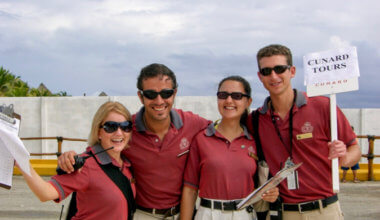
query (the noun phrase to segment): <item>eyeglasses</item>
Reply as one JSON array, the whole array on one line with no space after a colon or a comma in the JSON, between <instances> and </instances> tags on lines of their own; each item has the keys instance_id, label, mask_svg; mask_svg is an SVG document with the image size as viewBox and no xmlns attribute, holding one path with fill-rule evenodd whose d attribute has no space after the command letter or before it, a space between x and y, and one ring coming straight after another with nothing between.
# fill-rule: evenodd
<instances>
[{"instance_id":1,"label":"eyeglasses","mask_svg":"<svg viewBox=\"0 0 380 220\"><path fill-rule=\"evenodd\" d=\"M276 74L281 74L285 72L285 71L291 67L292 66L286 65L278 65L272 68L267 67L265 68L260 69L260 73L264 76L267 76L271 74L272 72L272 70L274 70Z\"/></svg>"},{"instance_id":2,"label":"eyeglasses","mask_svg":"<svg viewBox=\"0 0 380 220\"><path fill-rule=\"evenodd\" d=\"M159 95L162 97L160 98L166 99L170 98L174 93L174 89L164 89L159 92L157 92L153 90L144 90L139 92L145 97L149 99L154 99Z\"/></svg>"},{"instance_id":3,"label":"eyeglasses","mask_svg":"<svg viewBox=\"0 0 380 220\"><path fill-rule=\"evenodd\" d=\"M118 130L118 128L125 132L131 132L132 130L132 122L130 121L119 122L111 121L107 121L102 125L99 127L102 128L108 133L112 133Z\"/></svg>"},{"instance_id":4,"label":"eyeglasses","mask_svg":"<svg viewBox=\"0 0 380 220\"><path fill-rule=\"evenodd\" d=\"M240 100L244 97L245 97L249 98L250 96L246 94L244 94L240 92L234 92L230 93L223 91L219 91L221 92L217 92L217 95L218 99L227 99L230 95L232 99L236 100Z\"/></svg>"}]
</instances>

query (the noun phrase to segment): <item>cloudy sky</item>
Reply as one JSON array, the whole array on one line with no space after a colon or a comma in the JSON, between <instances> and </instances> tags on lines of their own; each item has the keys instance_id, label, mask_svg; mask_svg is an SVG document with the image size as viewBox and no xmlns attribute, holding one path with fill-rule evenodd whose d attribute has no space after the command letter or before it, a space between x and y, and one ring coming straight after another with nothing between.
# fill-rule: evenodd
<instances>
[{"instance_id":1,"label":"cloudy sky","mask_svg":"<svg viewBox=\"0 0 380 220\"><path fill-rule=\"evenodd\" d=\"M25 81L32 87L36 87L42 82L53 92L65 91L72 96L91 95L104 90L108 95L121 96L136 95L136 79L141 67L154 62L166 64L176 73L179 83L178 95L206 96L215 94L218 81L227 75L238 74L248 79L253 89L254 107L261 105L267 93L257 78L257 64L255 58L257 50L269 44L278 43L286 45L292 50L297 71L293 86L304 91L303 56L308 53L349 46L357 47L360 68L359 91L337 94L338 105L345 108L380 108L380 3L372 0L326 0L314 1L292 0L285 1L221 0L194 0L190 1L168 0L133 0L90 0L72 1L62 0L48 1L0 0L0 65Z\"/></svg>"}]
</instances>

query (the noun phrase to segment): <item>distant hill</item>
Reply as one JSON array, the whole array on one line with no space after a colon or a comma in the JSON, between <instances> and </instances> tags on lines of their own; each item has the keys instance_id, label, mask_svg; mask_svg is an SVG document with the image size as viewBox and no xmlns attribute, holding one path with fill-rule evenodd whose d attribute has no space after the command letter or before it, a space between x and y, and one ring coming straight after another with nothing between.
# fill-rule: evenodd
<instances>
[{"instance_id":1,"label":"distant hill","mask_svg":"<svg viewBox=\"0 0 380 220\"><path fill-rule=\"evenodd\" d=\"M61 91L57 93L52 93L42 82L37 89L29 86L26 82L22 81L19 76L16 76L10 72L11 71L4 69L1 65L0 70L0 97L27 97L50 96L69 96L65 91Z\"/></svg>"}]
</instances>

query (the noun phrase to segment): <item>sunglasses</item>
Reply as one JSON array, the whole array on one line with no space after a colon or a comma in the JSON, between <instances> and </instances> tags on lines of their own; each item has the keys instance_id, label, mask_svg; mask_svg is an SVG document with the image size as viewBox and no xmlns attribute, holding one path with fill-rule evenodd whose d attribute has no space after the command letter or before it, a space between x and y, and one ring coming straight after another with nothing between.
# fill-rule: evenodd
<instances>
[{"instance_id":1,"label":"sunglasses","mask_svg":"<svg viewBox=\"0 0 380 220\"><path fill-rule=\"evenodd\" d=\"M217 95L218 99L227 99L230 95L232 99L236 100L240 100L244 97L245 97L249 98L250 96L246 94L244 94L240 92L235 92L229 93L227 92L221 91L216 93L218 94Z\"/></svg>"},{"instance_id":2,"label":"sunglasses","mask_svg":"<svg viewBox=\"0 0 380 220\"><path fill-rule=\"evenodd\" d=\"M260 73L264 76L267 76L271 74L272 72L272 70L274 70L276 74L281 74L285 72L285 71L291 67L292 66L286 65L278 65L272 68L267 67L265 68L260 69Z\"/></svg>"},{"instance_id":3,"label":"sunglasses","mask_svg":"<svg viewBox=\"0 0 380 220\"><path fill-rule=\"evenodd\" d=\"M157 92L153 90L144 90L139 92L145 97L149 99L154 99L159 95L162 97L160 98L166 99L170 98L174 93L174 89L164 89L159 92Z\"/></svg>"},{"instance_id":4,"label":"sunglasses","mask_svg":"<svg viewBox=\"0 0 380 220\"><path fill-rule=\"evenodd\" d=\"M108 133L112 133L118 130L118 128L125 132L131 132L132 130L132 122L130 121L119 122L111 121L107 121L102 125L99 127L102 128Z\"/></svg>"}]
</instances>

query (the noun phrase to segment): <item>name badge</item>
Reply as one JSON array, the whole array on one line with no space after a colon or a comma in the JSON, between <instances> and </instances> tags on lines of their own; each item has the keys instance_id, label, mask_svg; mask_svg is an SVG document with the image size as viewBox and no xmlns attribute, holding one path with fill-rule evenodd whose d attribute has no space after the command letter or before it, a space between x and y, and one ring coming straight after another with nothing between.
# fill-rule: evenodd
<instances>
[{"instance_id":1,"label":"name badge","mask_svg":"<svg viewBox=\"0 0 380 220\"><path fill-rule=\"evenodd\" d=\"M299 189L298 172L296 171L294 171L288 175L287 178L287 185L289 190L294 190ZM288 168L294 165L294 164L291 158L289 157L285 162L284 166L286 167L284 168Z\"/></svg>"},{"instance_id":2,"label":"name badge","mask_svg":"<svg viewBox=\"0 0 380 220\"><path fill-rule=\"evenodd\" d=\"M311 138L313 137L312 134L313 133L302 133L304 134L299 134L296 136L297 140L299 140Z\"/></svg>"}]
</instances>

